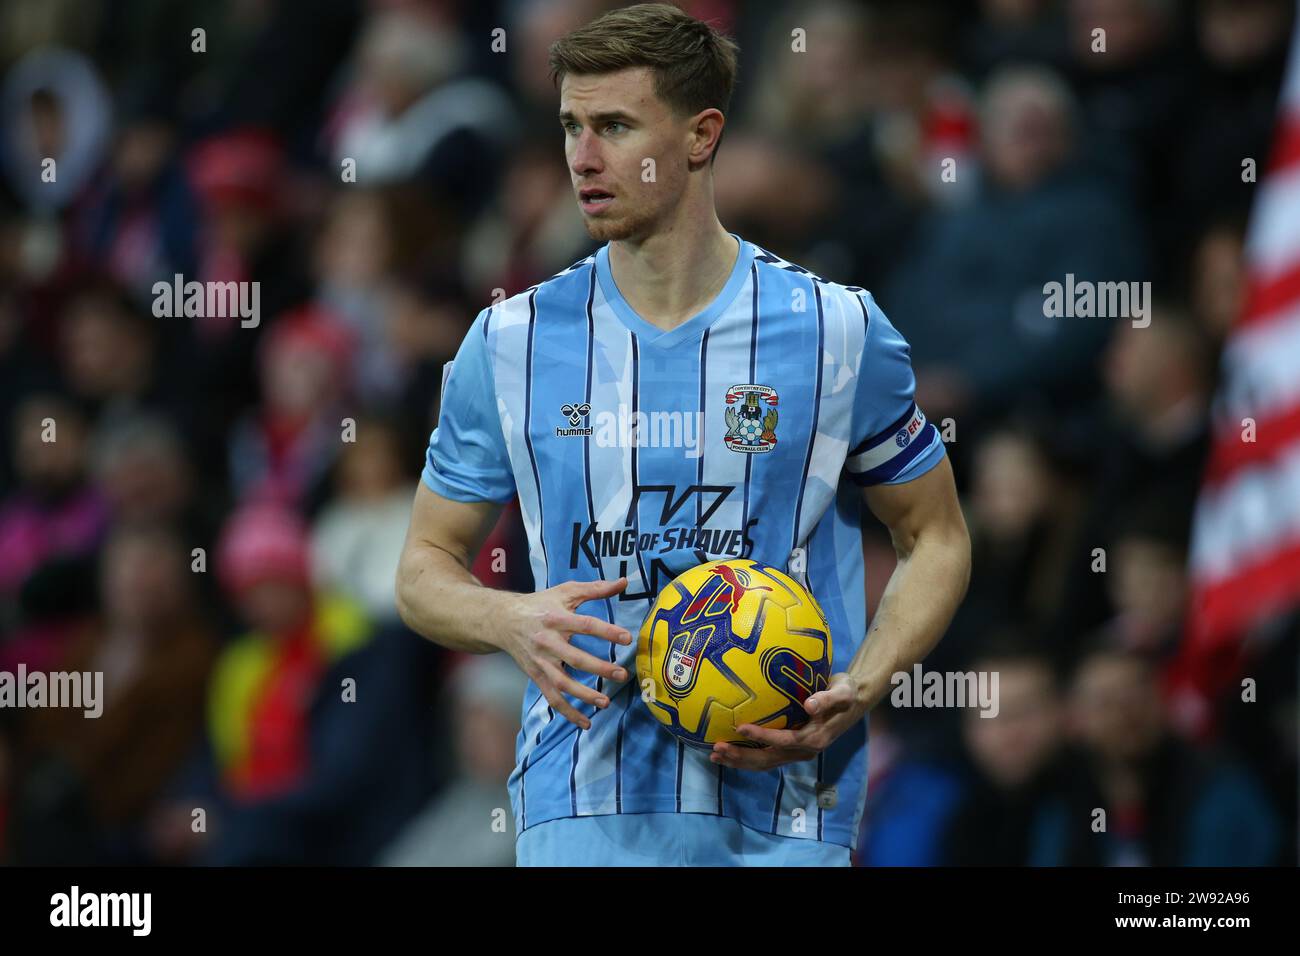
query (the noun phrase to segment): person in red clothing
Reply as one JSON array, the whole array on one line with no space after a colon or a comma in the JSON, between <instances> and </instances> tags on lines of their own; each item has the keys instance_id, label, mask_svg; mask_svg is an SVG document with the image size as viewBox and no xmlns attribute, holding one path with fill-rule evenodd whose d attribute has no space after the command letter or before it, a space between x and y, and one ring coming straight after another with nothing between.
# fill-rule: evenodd
<instances>
[{"instance_id":1,"label":"person in red clothing","mask_svg":"<svg viewBox=\"0 0 1300 956\"><path fill-rule=\"evenodd\" d=\"M336 658L363 645L369 638L371 626L360 606L339 596L312 592L307 531L296 514L272 505L251 505L234 514L224 530L218 551L219 575L252 630L231 643L218 662L209 700L209 723L223 782L232 795L253 800L290 791L307 774L308 713L324 672Z\"/></svg>"},{"instance_id":2,"label":"person in red clothing","mask_svg":"<svg viewBox=\"0 0 1300 956\"><path fill-rule=\"evenodd\" d=\"M216 569L222 585L250 629L226 644L214 667L206 701L208 757L203 799L179 802L155 819L154 841L161 857L172 860L220 854L237 845L237 853L293 853L307 842L301 835L306 813L298 803L320 781L311 746L312 721L320 719L319 706L325 696L336 699L323 682L332 665L371 643L372 625L361 606L341 595L314 592L311 582L307 531L298 514L274 504L257 502L238 509L226 522L217 545ZM193 833L190 816L194 805L214 808L210 832ZM278 832L288 845L268 850L268 834Z\"/></svg>"},{"instance_id":3,"label":"person in red clothing","mask_svg":"<svg viewBox=\"0 0 1300 956\"><path fill-rule=\"evenodd\" d=\"M273 501L289 507L303 506L324 479L339 450L341 421L345 413L338 405L351 388L353 337L340 321L324 308L305 306L278 316L262 341L260 355L263 402L239 421L232 436L229 457L231 482L238 497L244 500Z\"/></svg>"},{"instance_id":4,"label":"person in red clothing","mask_svg":"<svg viewBox=\"0 0 1300 956\"><path fill-rule=\"evenodd\" d=\"M156 821L155 841L160 856L173 863L187 860L213 865L360 865L368 863L428 798L436 769L431 763L430 731L424 727L433 661L423 654L425 643L401 630L376 626L358 601L311 584L307 530L299 514L275 504L261 502L242 506L228 520L218 540L215 571L248 629L226 645L215 665L207 697L207 732L203 758ZM194 808L206 811L206 832L194 834Z\"/></svg>"}]
</instances>

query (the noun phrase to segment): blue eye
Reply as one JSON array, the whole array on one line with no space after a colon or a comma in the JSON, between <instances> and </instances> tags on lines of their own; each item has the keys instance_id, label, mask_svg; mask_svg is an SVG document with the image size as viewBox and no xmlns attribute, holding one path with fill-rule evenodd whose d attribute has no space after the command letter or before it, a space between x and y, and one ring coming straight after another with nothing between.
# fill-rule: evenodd
<instances>
[{"instance_id":1,"label":"blue eye","mask_svg":"<svg viewBox=\"0 0 1300 956\"><path fill-rule=\"evenodd\" d=\"M613 127L618 127L621 129L626 129L625 125L620 122L612 121L606 125L606 130L611 132Z\"/></svg>"}]
</instances>

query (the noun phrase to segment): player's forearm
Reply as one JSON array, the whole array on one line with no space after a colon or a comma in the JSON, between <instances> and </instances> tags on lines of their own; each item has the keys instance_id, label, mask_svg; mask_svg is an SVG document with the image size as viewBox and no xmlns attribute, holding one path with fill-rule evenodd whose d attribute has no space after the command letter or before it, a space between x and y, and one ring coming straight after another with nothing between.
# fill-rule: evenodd
<instances>
[{"instance_id":1,"label":"player's forearm","mask_svg":"<svg viewBox=\"0 0 1300 956\"><path fill-rule=\"evenodd\" d=\"M942 637L966 591L969 580L971 562L969 537L964 525L920 534L909 551L902 555L889 580L866 638L848 669L869 711L890 692L892 674L908 670L927 655Z\"/></svg>"},{"instance_id":2,"label":"player's forearm","mask_svg":"<svg viewBox=\"0 0 1300 956\"><path fill-rule=\"evenodd\" d=\"M501 629L493 623L512 594L484 586L456 557L438 547L411 547L403 554L398 571L396 589L397 608L404 623L415 632L442 646L455 650L473 653L488 653L501 649L493 638Z\"/></svg>"}]
</instances>

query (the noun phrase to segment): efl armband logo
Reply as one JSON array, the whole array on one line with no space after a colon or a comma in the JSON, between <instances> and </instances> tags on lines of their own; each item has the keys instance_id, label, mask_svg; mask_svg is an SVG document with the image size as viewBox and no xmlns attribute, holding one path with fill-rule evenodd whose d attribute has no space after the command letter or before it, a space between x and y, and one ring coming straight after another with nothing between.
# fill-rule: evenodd
<instances>
[{"instance_id":1,"label":"efl armband logo","mask_svg":"<svg viewBox=\"0 0 1300 956\"><path fill-rule=\"evenodd\" d=\"M923 413L918 409L914 415L906 425L898 431L895 437L895 443L900 449L906 447L925 425L925 419Z\"/></svg>"}]
</instances>

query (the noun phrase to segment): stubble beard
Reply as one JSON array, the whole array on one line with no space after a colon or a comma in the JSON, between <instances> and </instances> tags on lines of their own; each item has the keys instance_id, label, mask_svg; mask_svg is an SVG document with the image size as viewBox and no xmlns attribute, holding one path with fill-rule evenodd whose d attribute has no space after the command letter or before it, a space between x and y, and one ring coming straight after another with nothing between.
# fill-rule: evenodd
<instances>
[{"instance_id":1,"label":"stubble beard","mask_svg":"<svg viewBox=\"0 0 1300 956\"><path fill-rule=\"evenodd\" d=\"M591 239L598 242L604 242L643 238L653 231L654 216L646 210L633 210L625 214L615 217L584 217L584 225Z\"/></svg>"}]
</instances>

